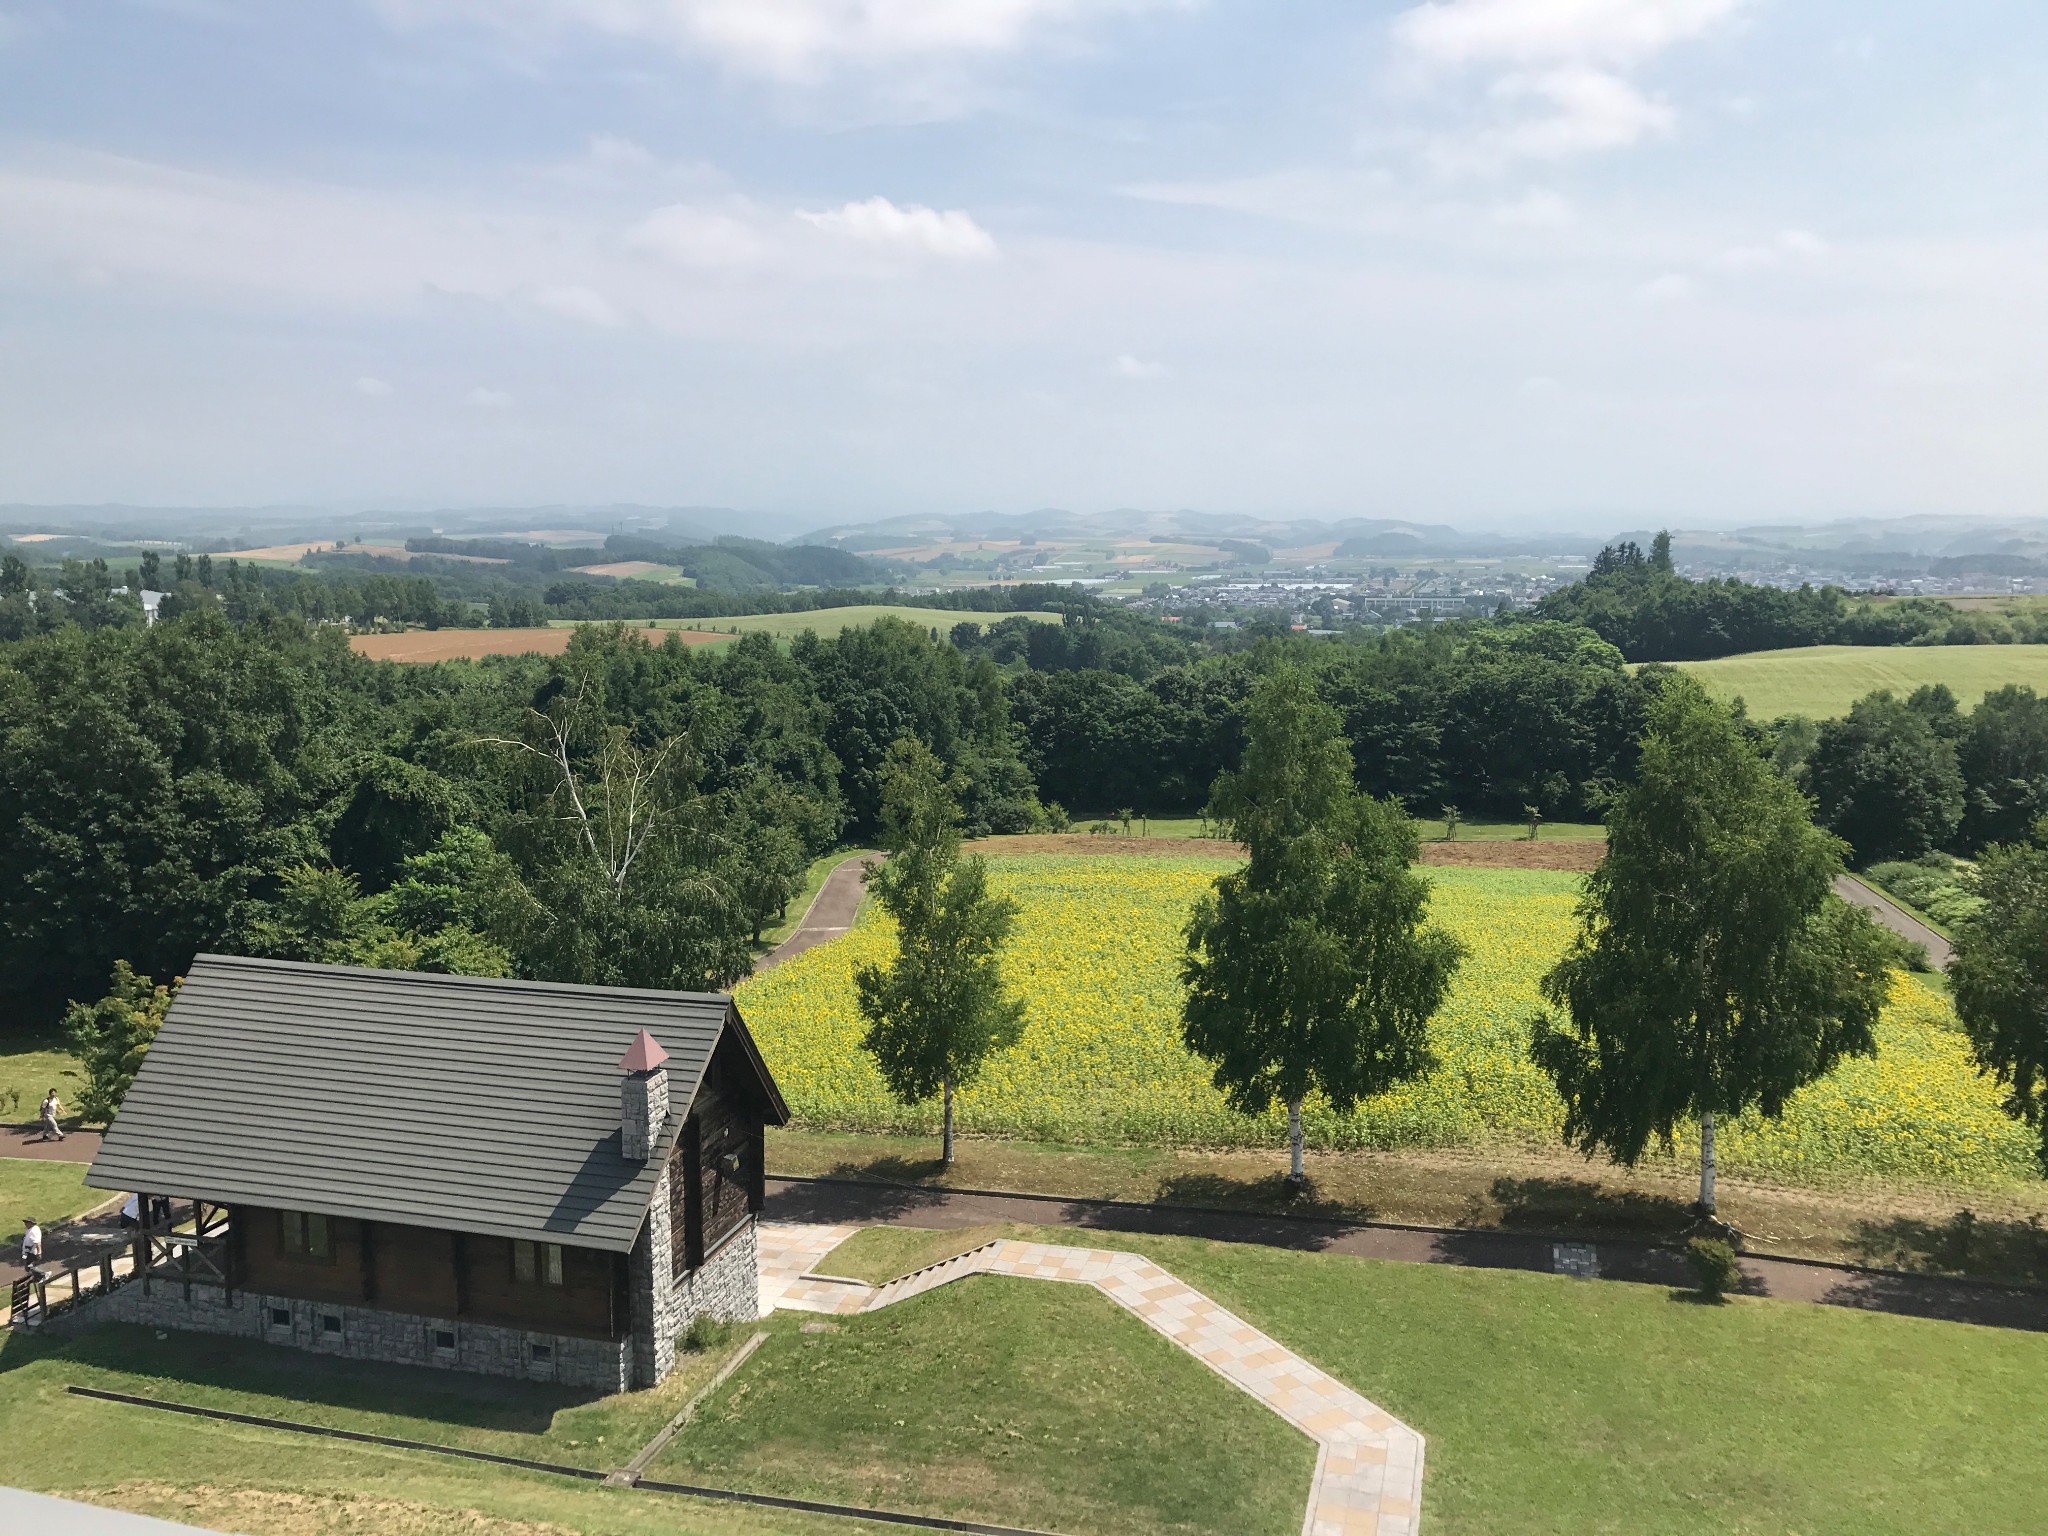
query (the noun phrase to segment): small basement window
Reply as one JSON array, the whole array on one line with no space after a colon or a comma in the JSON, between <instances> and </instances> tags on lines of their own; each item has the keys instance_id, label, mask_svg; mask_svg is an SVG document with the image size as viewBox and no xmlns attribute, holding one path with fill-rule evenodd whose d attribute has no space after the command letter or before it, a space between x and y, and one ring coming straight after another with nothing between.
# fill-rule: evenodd
<instances>
[{"instance_id":1,"label":"small basement window","mask_svg":"<svg viewBox=\"0 0 2048 1536\"><path fill-rule=\"evenodd\" d=\"M289 1328L292 1324L292 1315L290 1309L285 1307L271 1307L270 1312L270 1320L273 1326L280 1328Z\"/></svg>"},{"instance_id":2,"label":"small basement window","mask_svg":"<svg viewBox=\"0 0 2048 1536\"><path fill-rule=\"evenodd\" d=\"M325 1332L331 1334L339 1334L343 1332L343 1325L342 1318L336 1314L322 1314L322 1327Z\"/></svg>"},{"instance_id":3,"label":"small basement window","mask_svg":"<svg viewBox=\"0 0 2048 1536\"><path fill-rule=\"evenodd\" d=\"M446 1352L453 1352L457 1346L457 1336L453 1330L436 1329L434 1333L434 1346L437 1351Z\"/></svg>"},{"instance_id":4,"label":"small basement window","mask_svg":"<svg viewBox=\"0 0 2048 1536\"><path fill-rule=\"evenodd\" d=\"M531 1362L538 1364L550 1363L552 1359L552 1345L534 1343L529 1346Z\"/></svg>"},{"instance_id":5,"label":"small basement window","mask_svg":"<svg viewBox=\"0 0 2048 1536\"><path fill-rule=\"evenodd\" d=\"M520 1284L563 1285L562 1247L558 1244L513 1240L512 1247L514 1280Z\"/></svg>"},{"instance_id":6,"label":"small basement window","mask_svg":"<svg viewBox=\"0 0 2048 1536\"><path fill-rule=\"evenodd\" d=\"M330 1225L328 1218L323 1214L284 1210L281 1214L284 1251L289 1255L328 1261L332 1256Z\"/></svg>"}]
</instances>

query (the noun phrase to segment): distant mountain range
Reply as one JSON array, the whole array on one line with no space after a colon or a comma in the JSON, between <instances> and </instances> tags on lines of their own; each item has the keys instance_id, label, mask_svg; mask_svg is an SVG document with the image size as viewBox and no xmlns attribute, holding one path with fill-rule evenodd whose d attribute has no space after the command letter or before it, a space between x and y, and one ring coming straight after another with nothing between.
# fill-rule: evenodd
<instances>
[{"instance_id":1,"label":"distant mountain range","mask_svg":"<svg viewBox=\"0 0 2048 1536\"><path fill-rule=\"evenodd\" d=\"M1230 541L1276 551L1329 544L1338 558L1589 556L1606 543L1627 538L1646 546L1660 525L1647 521L1634 528L1553 527L1542 531L1467 531L1445 524L1378 518L1324 518L1128 508L1089 512L1049 508L1020 513L920 514L802 528L801 518L720 507L623 504L462 507L420 511L278 505L223 508L0 504L0 534L63 533L117 545L165 539L218 548L340 537L393 541L422 536L523 538L553 544L599 544L616 535L671 545L707 544L726 534L830 547L856 553L949 540L1151 540ZM1863 577L1975 564L2014 570L2048 561L2048 519L1906 516L1672 530L1677 559L1734 571L1809 564Z\"/></svg>"}]
</instances>

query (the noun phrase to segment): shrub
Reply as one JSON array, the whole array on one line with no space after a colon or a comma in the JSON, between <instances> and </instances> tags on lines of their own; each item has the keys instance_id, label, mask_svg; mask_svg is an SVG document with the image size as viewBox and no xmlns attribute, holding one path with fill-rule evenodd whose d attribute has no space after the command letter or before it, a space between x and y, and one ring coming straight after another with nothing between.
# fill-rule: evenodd
<instances>
[{"instance_id":1,"label":"shrub","mask_svg":"<svg viewBox=\"0 0 2048 1536\"><path fill-rule=\"evenodd\" d=\"M1703 1294L1718 1297L1737 1287L1742 1277L1734 1249L1727 1241L1706 1237L1695 1237L1687 1243L1686 1255Z\"/></svg>"},{"instance_id":2,"label":"shrub","mask_svg":"<svg viewBox=\"0 0 2048 1536\"><path fill-rule=\"evenodd\" d=\"M701 1353L717 1349L729 1341L735 1327L732 1323L700 1313L692 1318L687 1328L675 1341L680 1352Z\"/></svg>"}]
</instances>

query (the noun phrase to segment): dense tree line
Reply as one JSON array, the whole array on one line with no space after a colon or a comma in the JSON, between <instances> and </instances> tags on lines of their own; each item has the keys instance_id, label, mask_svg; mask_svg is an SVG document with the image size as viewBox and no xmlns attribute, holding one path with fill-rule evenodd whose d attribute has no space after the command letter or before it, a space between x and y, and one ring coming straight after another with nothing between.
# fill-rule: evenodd
<instances>
[{"instance_id":1,"label":"dense tree line","mask_svg":"<svg viewBox=\"0 0 2048 1536\"><path fill-rule=\"evenodd\" d=\"M1847 841L1858 864L1916 859L1936 851L1971 854L1991 844L2018 842L2048 809L2048 702L2026 686L2010 685L1993 691L1966 713L1950 688L1937 684L1922 687L1903 699L1882 689L1858 701L1844 717L1817 724L1792 718L1772 725L1780 765L1815 799L1818 822Z\"/></svg>"},{"instance_id":2,"label":"dense tree line","mask_svg":"<svg viewBox=\"0 0 2048 1536\"><path fill-rule=\"evenodd\" d=\"M1873 645L2008 643L2048 641L2048 625L2039 620L1963 611L1934 599L1857 600L1838 587L1780 589L1752 584L1733 577L1693 581L1678 575L1671 564L1669 537L1661 533L1647 556L1632 541L1604 548L1586 579L1539 599L1531 617L1589 627L1634 662L1700 660L1748 652L1826 644Z\"/></svg>"},{"instance_id":3,"label":"dense tree line","mask_svg":"<svg viewBox=\"0 0 2048 1536\"><path fill-rule=\"evenodd\" d=\"M341 632L266 611L238 625L214 602L153 625L61 626L0 648L0 986L91 996L121 958L146 975L175 976L203 949L660 986L723 986L747 968L749 938L785 904L817 854L877 829L881 756L903 735L925 740L960 788L968 832L1025 829L1039 814L990 663L972 663L923 627L891 622L785 650L756 634L719 649L645 645L636 633L600 626L579 632L564 657L501 657L477 666L401 668L354 656Z\"/></svg>"},{"instance_id":4,"label":"dense tree line","mask_svg":"<svg viewBox=\"0 0 2048 1536\"><path fill-rule=\"evenodd\" d=\"M1643 713L1659 677L1631 675L1616 650L1582 628L1538 623L1512 626L1444 625L1331 644L1295 638L1271 641L1262 649L1169 667L1142 681L1107 671L1026 672L1010 683L1010 708L1042 796L1072 808L1135 807L1186 814L1201 808L1218 774L1237 765L1244 699L1275 656L1297 656L1322 698L1339 712L1360 788L1424 810L1452 802L1467 811L1516 815L1533 803L1548 817L1590 817L1611 787L1630 776Z\"/></svg>"}]
</instances>

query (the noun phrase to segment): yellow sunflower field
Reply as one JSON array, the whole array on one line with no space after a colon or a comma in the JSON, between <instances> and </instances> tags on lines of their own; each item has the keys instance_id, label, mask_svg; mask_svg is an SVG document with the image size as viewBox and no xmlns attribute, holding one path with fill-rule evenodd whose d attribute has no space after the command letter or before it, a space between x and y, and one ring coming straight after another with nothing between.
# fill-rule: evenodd
<instances>
[{"instance_id":1,"label":"yellow sunflower field","mask_svg":"<svg viewBox=\"0 0 2048 1536\"><path fill-rule=\"evenodd\" d=\"M957 1096L962 1130L1067 1143L1277 1145L1284 1131L1281 1111L1255 1118L1234 1113L1179 1037L1179 966L1188 907L1225 866L1216 858L1019 856L991 859L991 883L1022 909L1004 964L1007 983L1028 1005L1024 1036ZM1571 936L1578 876L1542 871L1434 868L1431 915L1464 938L1470 952L1432 1034L1440 1065L1428 1076L1340 1116L1311 1102L1306 1124L1312 1144L1332 1148L1450 1147L1497 1141L1556 1142L1562 1104L1527 1055L1528 1021L1541 1005L1536 985ZM1879 1056L1851 1062L1799 1094L1777 1123L1752 1115L1722 1129L1723 1164L1791 1175L1837 1171L1988 1185L2037 1178L2030 1135L2001 1112L1997 1087L1976 1075L1946 1001L1902 975L1881 1023ZM738 1001L800 1124L818 1129L932 1132L938 1105L902 1106L890 1097L864 1051L852 976L862 963L886 963L894 940L891 922L870 903L850 933L742 984Z\"/></svg>"}]
</instances>

